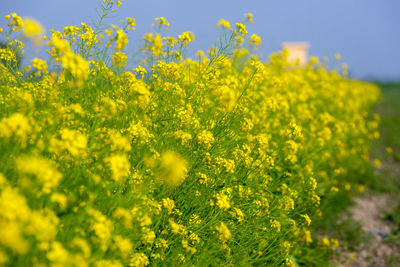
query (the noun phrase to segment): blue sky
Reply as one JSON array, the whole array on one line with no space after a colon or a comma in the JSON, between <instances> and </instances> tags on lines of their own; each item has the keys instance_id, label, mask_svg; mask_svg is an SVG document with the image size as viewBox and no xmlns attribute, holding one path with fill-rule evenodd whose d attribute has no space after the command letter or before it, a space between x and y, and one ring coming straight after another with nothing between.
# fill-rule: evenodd
<instances>
[{"instance_id":1,"label":"blue sky","mask_svg":"<svg viewBox=\"0 0 400 267\"><path fill-rule=\"evenodd\" d=\"M137 31L131 36L129 44L131 48L137 47L140 39L146 32L151 31L151 25L156 17L164 16L171 22L170 34L176 35L184 31L191 30L195 35L195 40L191 45L191 52L200 49L205 50L217 40L218 32L215 26L219 19L223 18L232 22L236 22L240 20L244 13L253 12L255 22L248 27L249 33L257 33L263 40L258 52L267 58L268 54L278 51L282 42L287 41L307 41L311 43L310 55L321 57L326 56L332 59L335 53L339 53L343 56L341 61L348 64L354 77L362 79L370 78L381 79L400 80L400 1L396 0L302 0L250 0L246 1L230 0L204 0L200 1L188 0L149 0L143 1L125 0L119 10L105 23L112 23L116 24L119 19L129 16L135 18L137 22ZM82 20L89 23L97 21L96 9L98 0L1 0L0 9L3 16L14 11L21 16L29 16L38 20L48 29L60 29L64 26L79 24ZM0 25L5 26L5 19L1 18Z\"/></svg>"}]
</instances>

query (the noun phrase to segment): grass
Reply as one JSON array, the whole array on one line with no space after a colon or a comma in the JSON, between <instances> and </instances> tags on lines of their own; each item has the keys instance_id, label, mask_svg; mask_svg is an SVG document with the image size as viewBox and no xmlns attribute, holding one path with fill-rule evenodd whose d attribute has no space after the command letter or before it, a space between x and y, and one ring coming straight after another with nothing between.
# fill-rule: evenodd
<instances>
[{"instance_id":1,"label":"grass","mask_svg":"<svg viewBox=\"0 0 400 267\"><path fill-rule=\"evenodd\" d=\"M394 228L392 229L392 233L386 241L391 244L400 247L400 204L398 196L400 195L400 83L385 83L381 84L377 84L382 88L382 99L375 108L375 111L379 113L382 119L380 128L381 136L373 150L372 155L382 161L382 167L377 170L377 182L376 187L372 188L378 193L388 193L394 196L393 201L398 201L388 209L383 217L383 219L390 221L394 224ZM387 149L389 146L393 151L392 153L388 153Z\"/></svg>"},{"instance_id":2,"label":"grass","mask_svg":"<svg viewBox=\"0 0 400 267\"><path fill-rule=\"evenodd\" d=\"M400 182L399 178L400 170L400 83L378 83L382 90L382 98L373 111L377 113L381 116L380 131L381 137L374 146L371 155L371 159L377 159L382 162L382 166L377 168L376 175L377 177L376 182L372 189L376 190L378 192L388 192L395 193L400 191ZM394 152L388 153L387 149L392 149Z\"/></svg>"}]
</instances>

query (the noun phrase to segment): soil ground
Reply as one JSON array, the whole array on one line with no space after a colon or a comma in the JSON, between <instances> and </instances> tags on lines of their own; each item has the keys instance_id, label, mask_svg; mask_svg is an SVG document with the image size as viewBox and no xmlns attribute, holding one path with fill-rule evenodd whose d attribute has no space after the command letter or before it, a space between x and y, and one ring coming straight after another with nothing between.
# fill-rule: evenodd
<instances>
[{"instance_id":1,"label":"soil ground","mask_svg":"<svg viewBox=\"0 0 400 267\"><path fill-rule=\"evenodd\" d=\"M392 221L384 220L382 219L387 211L389 209L393 209L394 201L386 194L377 195L369 193L366 194L356 199L355 200L355 205L350 209L354 220L360 223L363 231L369 235L368 241L362 243L357 251L349 252L343 252L343 258L341 261L340 267L344 267L357 266L361 267L384 266L400 266L400 250L398 245L394 242L390 242L388 238L390 237L392 230L395 226Z\"/></svg>"}]
</instances>

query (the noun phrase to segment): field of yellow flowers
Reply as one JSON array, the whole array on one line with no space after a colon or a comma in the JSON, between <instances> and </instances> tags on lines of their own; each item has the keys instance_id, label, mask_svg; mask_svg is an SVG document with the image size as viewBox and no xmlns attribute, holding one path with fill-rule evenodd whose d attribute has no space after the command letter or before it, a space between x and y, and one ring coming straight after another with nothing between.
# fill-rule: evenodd
<instances>
[{"instance_id":1,"label":"field of yellow flowers","mask_svg":"<svg viewBox=\"0 0 400 267\"><path fill-rule=\"evenodd\" d=\"M61 31L54 31L43 41L48 45L49 61L36 58L27 67L20 67L19 61L24 49L21 37L40 44L41 25L30 19L23 19L14 13L6 16L8 29L0 29L1 37L6 43L0 50L0 266L311 266L321 263L339 244L338 240L314 232L313 223L324 219L340 200L363 188L370 171L369 154L371 141L378 137L379 116L370 116L369 111L381 94L375 85L346 79L346 75L327 68L314 57L306 67L291 66L286 59L287 51L272 55L267 63L262 62L251 52L261 41L260 36L248 34L245 22L232 25L223 19L216 26L222 29L220 46L210 48L207 53L199 51L195 58L182 58L183 50L195 38L193 33L185 32L176 37L166 35L169 24L165 18L156 18L153 33L145 34L141 51L141 64L133 69L127 67L129 60L125 52L128 44L127 32L135 29L135 19L127 18L118 26L103 27L101 20L121 4L105 0L103 4L103 15L98 25L67 26ZM253 20L249 13L247 23Z\"/></svg>"}]
</instances>

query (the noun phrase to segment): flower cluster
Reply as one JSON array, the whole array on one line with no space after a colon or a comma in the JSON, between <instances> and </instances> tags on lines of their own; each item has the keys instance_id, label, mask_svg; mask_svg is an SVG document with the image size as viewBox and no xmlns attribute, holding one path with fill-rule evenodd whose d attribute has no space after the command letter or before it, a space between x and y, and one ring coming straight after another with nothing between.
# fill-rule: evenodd
<instances>
[{"instance_id":1,"label":"flower cluster","mask_svg":"<svg viewBox=\"0 0 400 267\"><path fill-rule=\"evenodd\" d=\"M183 49L195 38L191 32L184 32L176 37L163 35L170 26L165 18L157 18L158 31L146 34L141 49L144 60L137 66L128 68L128 57L122 50L128 48L128 30L133 29L137 21L128 17L122 26L99 27L98 31L83 23L77 26L67 26L62 32L52 31L48 41L50 60L32 59L32 65L22 69L16 65L18 50L24 45L11 34L24 28L24 21L15 14L6 16L11 31L0 33L8 43L0 53L0 265L5 266L217 266L222 265L253 266L281 266L314 265L311 255L326 253L340 245L335 238L318 236L312 228L343 196L347 196L367 182L358 177L368 177L370 144L378 135L378 116L368 116L371 107L379 98L379 89L371 84L347 79L336 70L328 70L317 59L302 67L291 67L285 51L271 55L268 62L262 62L244 46L261 44L261 37L251 34L246 45L242 45L248 32L245 24L236 23L233 29L228 21L220 20L218 26L227 38L221 38L221 47L212 47L207 54L199 51L197 59L182 58ZM103 0L104 9L120 6L120 1ZM29 25L25 33L41 32L33 25ZM246 22L254 21L251 13L246 15Z\"/></svg>"}]
</instances>

